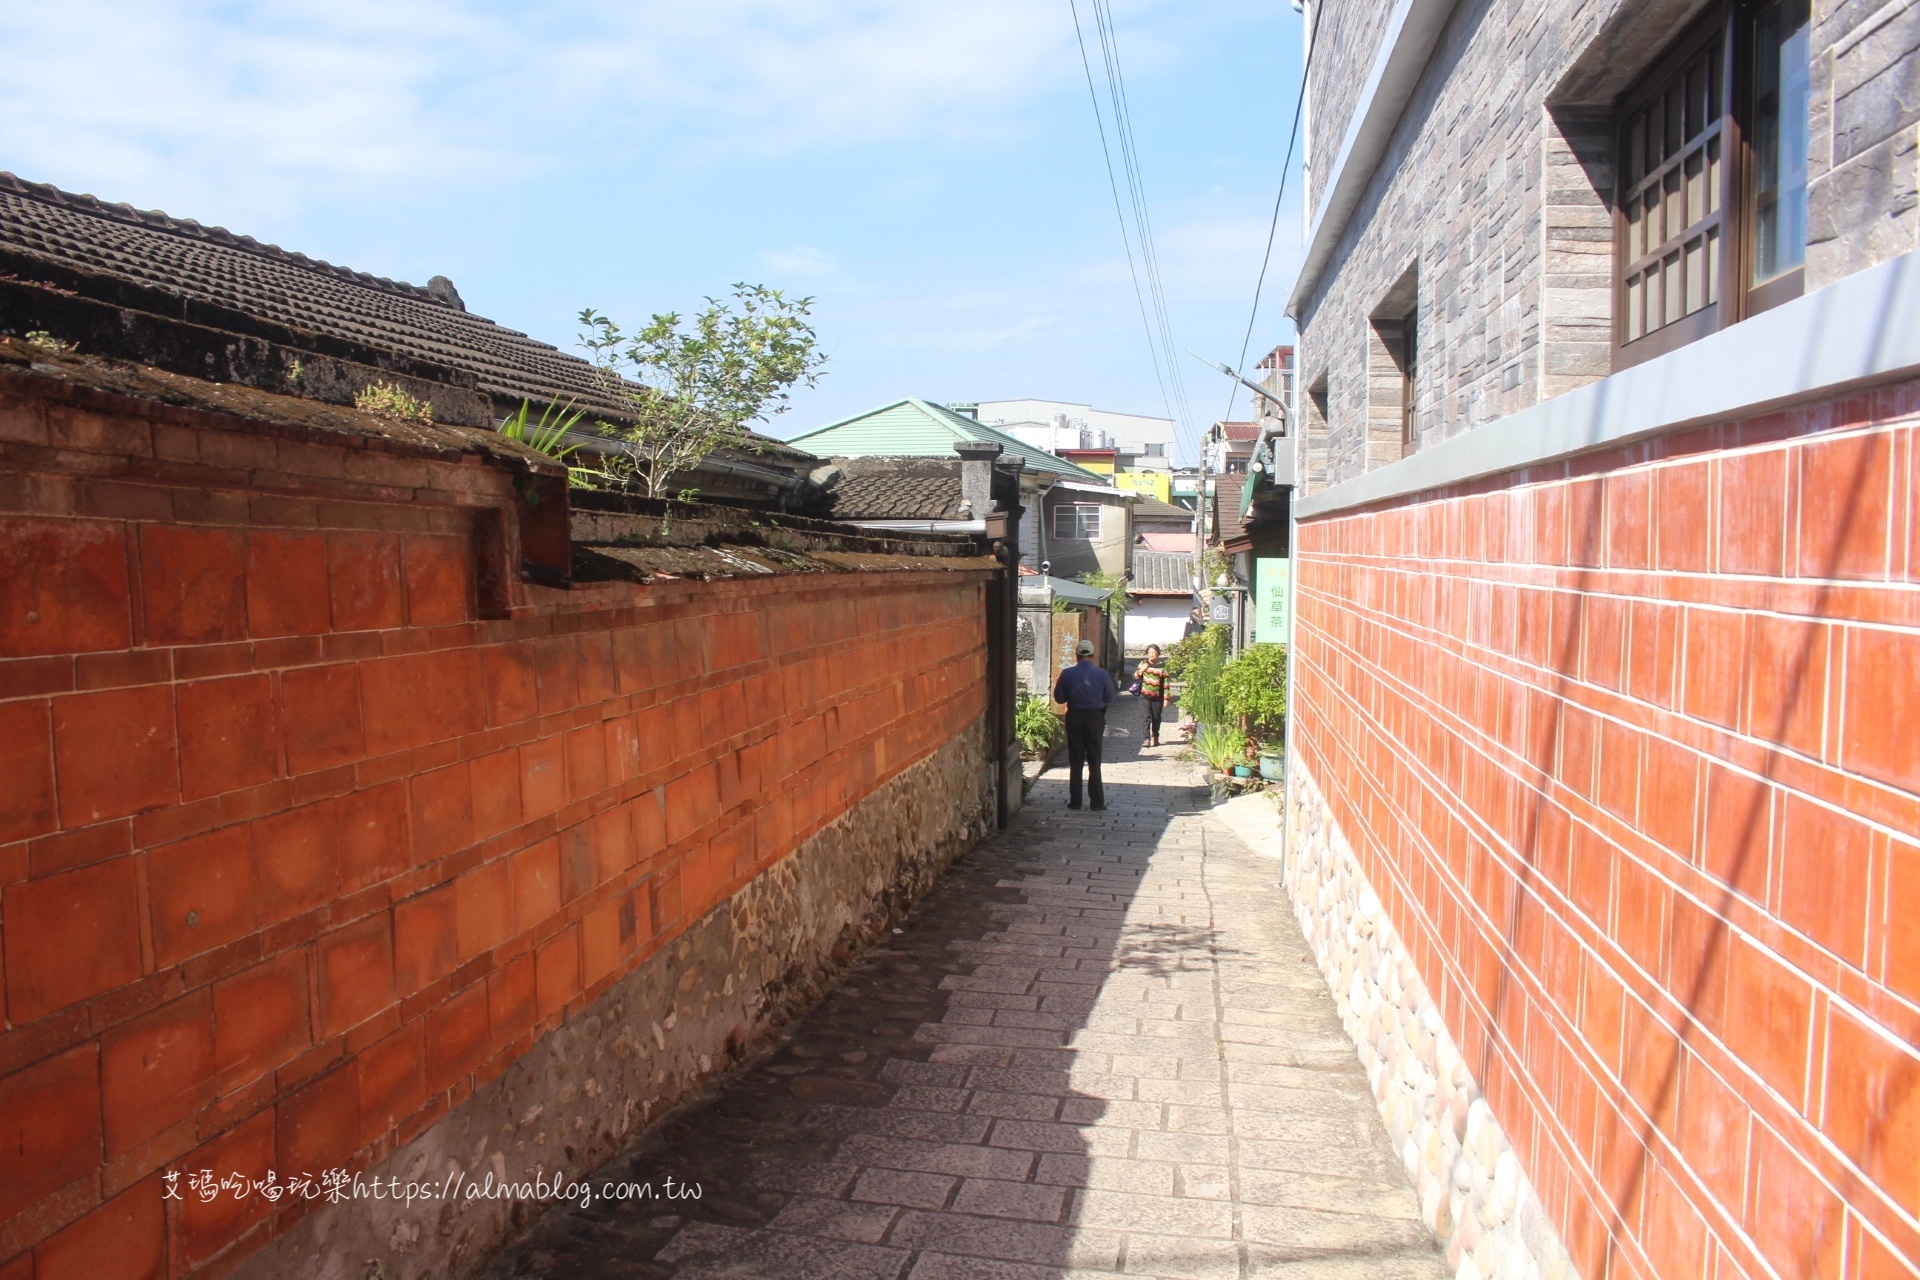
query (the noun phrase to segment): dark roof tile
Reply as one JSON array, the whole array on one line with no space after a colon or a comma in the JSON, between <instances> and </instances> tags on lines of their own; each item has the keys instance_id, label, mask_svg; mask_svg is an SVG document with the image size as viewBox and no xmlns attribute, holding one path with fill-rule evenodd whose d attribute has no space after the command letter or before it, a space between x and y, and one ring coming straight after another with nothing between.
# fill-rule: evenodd
<instances>
[{"instance_id":1,"label":"dark roof tile","mask_svg":"<svg viewBox=\"0 0 1920 1280\"><path fill-rule=\"evenodd\" d=\"M840 520L865 519L961 519L961 488L958 476L896 476L874 474L846 478L833 486L833 518Z\"/></svg>"},{"instance_id":2,"label":"dark roof tile","mask_svg":"<svg viewBox=\"0 0 1920 1280\"><path fill-rule=\"evenodd\" d=\"M440 276L424 288L338 266L216 227L66 192L0 171L0 248L93 275L104 276L167 295L228 309L274 325L388 351L475 376L479 390L499 401L572 402L597 414L625 416L621 400L609 392L592 363L466 310L452 284ZM755 446L771 455L803 458L810 455L769 437L755 436Z\"/></svg>"},{"instance_id":3,"label":"dark roof tile","mask_svg":"<svg viewBox=\"0 0 1920 1280\"><path fill-rule=\"evenodd\" d=\"M1192 555L1136 549L1133 553L1130 591L1136 595L1191 595L1194 564Z\"/></svg>"},{"instance_id":4,"label":"dark roof tile","mask_svg":"<svg viewBox=\"0 0 1920 1280\"><path fill-rule=\"evenodd\" d=\"M1134 524L1177 525L1183 529L1191 526L1194 514L1190 509L1146 496L1138 497L1132 507Z\"/></svg>"}]
</instances>

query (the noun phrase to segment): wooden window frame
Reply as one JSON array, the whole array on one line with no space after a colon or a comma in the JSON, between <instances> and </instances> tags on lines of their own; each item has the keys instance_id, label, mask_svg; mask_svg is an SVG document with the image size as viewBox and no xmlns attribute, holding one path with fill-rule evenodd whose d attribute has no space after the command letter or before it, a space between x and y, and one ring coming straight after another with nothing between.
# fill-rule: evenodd
<instances>
[{"instance_id":1,"label":"wooden window frame","mask_svg":"<svg viewBox=\"0 0 1920 1280\"><path fill-rule=\"evenodd\" d=\"M1721 0L1692 22L1617 101L1614 109L1613 278L1613 369L1620 370L1665 353L1800 295L1804 287L1804 265L1757 286L1748 286L1754 258L1755 210L1754 165L1746 130L1752 118L1753 18L1763 5L1752 0ZM1655 329L1630 337L1630 308L1645 305L1645 294L1632 295L1628 280L1658 262L1678 261L1677 276L1687 285L1687 244L1710 236L1713 248L1702 253L1700 281L1717 280L1713 301ZM1636 225L1631 212L1653 188L1675 178L1687 212L1685 227L1630 257ZM1682 106L1682 136L1676 150L1667 138L1659 160L1633 169L1631 135L1646 113L1658 113L1662 126L1677 98ZM1719 48L1718 85L1690 93L1687 71L1716 44ZM1686 105L1700 106L1703 125L1697 135L1684 129ZM1702 157L1699 190L1689 189L1689 161L1696 153ZM1707 216L1694 217L1693 200L1705 197L1714 207ZM1718 144L1719 181L1712 180L1711 155ZM1673 206L1671 194L1660 205L1663 216Z\"/></svg>"},{"instance_id":2,"label":"wooden window frame","mask_svg":"<svg viewBox=\"0 0 1920 1280\"><path fill-rule=\"evenodd\" d=\"M1419 314L1417 307L1402 317L1399 346L1399 360L1402 377L1402 439L1403 453L1411 453L1417 445L1417 413L1418 329Z\"/></svg>"}]
</instances>

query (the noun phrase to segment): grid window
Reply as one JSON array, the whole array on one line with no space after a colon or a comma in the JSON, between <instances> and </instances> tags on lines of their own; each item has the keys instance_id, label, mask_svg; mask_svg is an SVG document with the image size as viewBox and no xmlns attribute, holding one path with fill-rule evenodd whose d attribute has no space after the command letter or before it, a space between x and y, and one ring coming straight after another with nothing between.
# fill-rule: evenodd
<instances>
[{"instance_id":1,"label":"grid window","mask_svg":"<svg viewBox=\"0 0 1920 1280\"><path fill-rule=\"evenodd\" d=\"M1630 344L1718 304L1722 269L1719 261L1725 236L1726 138L1726 41L1716 26L1665 78L1645 91L1626 117L1623 133L1622 206L1626 230L1622 258L1625 309L1624 340Z\"/></svg>"},{"instance_id":2,"label":"grid window","mask_svg":"<svg viewBox=\"0 0 1920 1280\"><path fill-rule=\"evenodd\" d=\"M1716 7L1703 16L1622 100L1618 109L1616 224L1616 367L1657 355L1800 294L1806 241L1806 177L1809 119L1808 0L1742 0Z\"/></svg>"},{"instance_id":3,"label":"grid window","mask_svg":"<svg viewBox=\"0 0 1920 1280\"><path fill-rule=\"evenodd\" d=\"M1061 504L1054 507L1053 533L1055 538L1070 540L1098 540L1100 536L1100 523L1101 507L1096 504Z\"/></svg>"}]
</instances>

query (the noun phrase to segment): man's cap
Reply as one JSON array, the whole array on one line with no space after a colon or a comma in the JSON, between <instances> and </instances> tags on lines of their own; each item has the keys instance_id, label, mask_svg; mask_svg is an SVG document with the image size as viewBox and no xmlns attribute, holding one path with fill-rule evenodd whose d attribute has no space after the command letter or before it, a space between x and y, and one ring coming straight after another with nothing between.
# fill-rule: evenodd
<instances>
[{"instance_id":1,"label":"man's cap","mask_svg":"<svg viewBox=\"0 0 1920 1280\"><path fill-rule=\"evenodd\" d=\"M1092 655L1094 651L1094 647L1090 640L1080 640L1076 648L1076 654L1083 656L1088 656Z\"/></svg>"}]
</instances>

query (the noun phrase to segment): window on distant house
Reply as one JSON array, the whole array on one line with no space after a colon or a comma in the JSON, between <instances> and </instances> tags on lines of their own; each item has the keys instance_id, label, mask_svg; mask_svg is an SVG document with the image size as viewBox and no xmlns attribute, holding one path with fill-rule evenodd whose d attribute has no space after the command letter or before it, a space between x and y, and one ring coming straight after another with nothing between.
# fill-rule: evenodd
<instances>
[{"instance_id":1,"label":"window on distant house","mask_svg":"<svg viewBox=\"0 0 1920 1280\"><path fill-rule=\"evenodd\" d=\"M1166 457L1166 446L1164 442L1148 442L1145 446L1145 456L1151 457L1162 458Z\"/></svg>"},{"instance_id":2,"label":"window on distant house","mask_svg":"<svg viewBox=\"0 0 1920 1280\"><path fill-rule=\"evenodd\" d=\"M1694 24L1620 101L1616 201L1616 365L1623 367L1668 350L1797 296L1802 289L1806 236L1806 175L1808 132L1808 0L1717 5Z\"/></svg>"},{"instance_id":3,"label":"window on distant house","mask_svg":"<svg viewBox=\"0 0 1920 1280\"><path fill-rule=\"evenodd\" d=\"M1100 536L1100 524L1101 508L1098 504L1060 504L1053 508L1053 536L1057 539L1084 540L1098 540Z\"/></svg>"}]
</instances>

